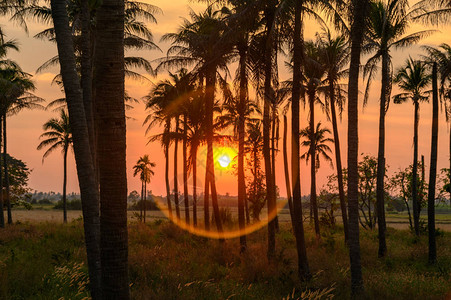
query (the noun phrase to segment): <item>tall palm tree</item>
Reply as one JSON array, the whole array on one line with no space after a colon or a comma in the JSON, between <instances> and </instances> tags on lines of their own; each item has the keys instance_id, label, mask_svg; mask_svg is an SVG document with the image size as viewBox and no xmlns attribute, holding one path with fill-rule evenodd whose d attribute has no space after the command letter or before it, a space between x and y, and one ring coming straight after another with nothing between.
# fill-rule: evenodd
<instances>
[{"instance_id":1,"label":"tall palm tree","mask_svg":"<svg viewBox=\"0 0 451 300\"><path fill-rule=\"evenodd\" d=\"M365 103L367 99L371 81L375 75L375 70L380 61L382 65L381 76L382 84L380 102L379 131L378 160L378 172L376 192L378 226L379 238L379 248L378 253L379 257L385 256L387 250L385 234L386 228L385 220L384 189L385 167L385 116L390 102L392 81L391 58L390 53L392 49L397 49L409 46L416 43L422 38L430 34L430 30L421 31L406 35L405 34L409 27L412 20L412 11L409 11L408 1L404 0L378 0L371 2L370 7L367 25L368 31L366 37L367 39L365 49L368 53L374 53L368 60L365 66L364 77L368 78L367 88L365 94Z\"/></svg>"},{"instance_id":2,"label":"tall palm tree","mask_svg":"<svg viewBox=\"0 0 451 300\"><path fill-rule=\"evenodd\" d=\"M9 177L8 173L7 150L7 117L13 115L17 114L24 109L28 109L43 108L39 103L45 100L34 95L30 91L35 90L35 85L31 79L31 75L23 72L19 66L14 64L10 66L5 66L0 69L0 110L2 122L3 148L3 154L5 186L6 201L8 214L8 224L12 224Z\"/></svg>"},{"instance_id":3,"label":"tall palm tree","mask_svg":"<svg viewBox=\"0 0 451 300\"><path fill-rule=\"evenodd\" d=\"M415 20L418 20L424 23L430 23L428 24L438 25L442 23L446 23L450 19L451 15L451 3L447 0L420 0L412 7L416 10L415 15Z\"/></svg>"},{"instance_id":4,"label":"tall palm tree","mask_svg":"<svg viewBox=\"0 0 451 300\"><path fill-rule=\"evenodd\" d=\"M73 143L72 134L69 122L69 116L65 110L60 110L60 118L52 118L43 125L43 129L46 131L39 137L43 139L36 149L40 150L44 148L47 148L43 156L43 162L46 157L59 148L61 148L63 155L63 194L62 198L63 204L63 219L64 223L67 223L67 204L66 197L67 175L67 158L68 150L73 147Z\"/></svg>"},{"instance_id":5,"label":"tall palm tree","mask_svg":"<svg viewBox=\"0 0 451 300\"><path fill-rule=\"evenodd\" d=\"M361 262L359 235L359 220L358 199L359 195L358 184L359 179L358 170L358 106L359 84L360 62L363 40L365 29L365 22L369 8L370 0L351 0L348 12L348 16L351 24L350 36L351 46L351 50L348 86L348 184L348 212L349 216L348 225L348 241L350 261L351 281L352 295L358 297L362 295L364 290Z\"/></svg>"},{"instance_id":6,"label":"tall palm tree","mask_svg":"<svg viewBox=\"0 0 451 300\"><path fill-rule=\"evenodd\" d=\"M338 112L340 116L344 108L345 97L342 95L345 93L340 85L340 80L344 79L347 75L347 71L346 67L349 62L350 49L349 44L344 35L340 35L334 38L331 35L330 30L326 29L319 37L319 42L321 46L322 62L325 66L325 70L326 76L325 80L328 87L326 90L326 107L329 108L331 123L332 121L334 140L335 152L335 156L340 204L344 229L345 241L347 244L348 236L348 221L344 189L342 168L340 142L339 137L337 121L337 115L336 108L338 108Z\"/></svg>"},{"instance_id":7,"label":"tall palm tree","mask_svg":"<svg viewBox=\"0 0 451 300\"><path fill-rule=\"evenodd\" d=\"M102 295L104 299L130 299L128 268L127 198L126 145L126 124L124 100L125 96L124 29L125 18L124 14L125 6L124 0L104 0L97 12L96 18L97 22L96 41L94 61L94 78L93 82L95 91L95 116L97 131L97 152L99 172L101 223L101 237Z\"/></svg>"},{"instance_id":8,"label":"tall palm tree","mask_svg":"<svg viewBox=\"0 0 451 300\"><path fill-rule=\"evenodd\" d=\"M314 146L316 150L314 158L316 162L315 166L317 171L320 167L320 160L322 159L328 162L332 165L332 160L329 154L333 152L332 151L328 144L334 142L332 138L326 136L332 134L328 128L321 128L321 122L318 122L315 127L313 143L311 138L312 136L311 130L309 126L301 130L300 135L304 140L301 145L307 148L307 151L301 155L301 159L305 159L307 163L312 157L311 147ZM315 143L315 145L312 144Z\"/></svg>"},{"instance_id":9,"label":"tall palm tree","mask_svg":"<svg viewBox=\"0 0 451 300\"><path fill-rule=\"evenodd\" d=\"M207 149L206 176L204 198L204 212L205 227L208 231L210 226L208 201L210 189L211 190L213 209L215 216L216 225L218 232L222 232L222 224L219 215L219 209L217 195L214 169L213 150L213 112L216 84L217 82L218 70L223 70L227 71L227 64L232 56L231 52L233 45L224 35L226 25L219 13L215 15L211 6L204 12L199 14L191 13L191 21L186 20L177 33L173 33L164 35L162 40L167 40L172 41L173 45L168 49L168 56L161 61L159 68L168 67L194 65L194 74L200 75L200 78L205 79L206 123Z\"/></svg>"},{"instance_id":10,"label":"tall palm tree","mask_svg":"<svg viewBox=\"0 0 451 300\"><path fill-rule=\"evenodd\" d=\"M418 162L418 136L419 114L419 108L420 102L426 101L428 100L428 96L425 90L431 82L431 76L428 72L427 67L422 61L416 61L411 58L409 58L403 67L398 70L394 78L394 82L398 84L398 85L403 92L394 96L394 103L403 103L411 99L414 105L414 153L412 174L417 174ZM420 208L420 204L418 198L418 188L417 183L418 179L416 175L412 175L412 199L414 210L414 220L417 218L416 222L418 223Z\"/></svg>"},{"instance_id":11,"label":"tall palm tree","mask_svg":"<svg viewBox=\"0 0 451 300\"><path fill-rule=\"evenodd\" d=\"M85 239L89 273L91 295L93 299L101 299L100 250L100 230L99 207L99 194L98 185L90 143L88 127L83 100L83 96L76 68L76 63L74 47L72 40L72 34L69 24L69 19L67 15L66 3L62 1L51 0L51 14L55 30L55 39L57 44L62 77L69 114L69 119L73 135L75 157L80 188L83 214Z\"/></svg>"},{"instance_id":12,"label":"tall palm tree","mask_svg":"<svg viewBox=\"0 0 451 300\"><path fill-rule=\"evenodd\" d=\"M156 165L155 163L150 161L149 157L150 156L146 154L138 159L137 163L133 167L134 171L133 176L140 175L140 179L142 183L142 193L141 197L142 201L142 207L143 215L141 215L142 219L145 224L146 220L146 212L147 190L147 183L150 183L150 178L156 173L152 170Z\"/></svg>"}]
</instances>

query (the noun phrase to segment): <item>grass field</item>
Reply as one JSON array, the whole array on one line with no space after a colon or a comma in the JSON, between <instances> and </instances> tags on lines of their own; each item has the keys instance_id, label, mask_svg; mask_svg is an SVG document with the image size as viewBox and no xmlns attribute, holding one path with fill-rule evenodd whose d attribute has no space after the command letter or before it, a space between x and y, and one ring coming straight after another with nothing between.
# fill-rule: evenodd
<instances>
[{"instance_id":1,"label":"grass field","mask_svg":"<svg viewBox=\"0 0 451 300\"><path fill-rule=\"evenodd\" d=\"M283 222L277 237L277 258L269 265L266 256L266 228L248 236L248 252L240 256L237 239L228 240L224 243L191 235L163 219L157 218L145 224L130 220L129 231L129 254L132 299L331 299L350 299L349 275L349 259L340 228L324 230L320 241L316 240L309 225L306 229L307 252L313 278L307 282L300 282L296 275L296 253L294 241L289 224ZM19 219L20 213L31 215L40 212L40 219L10 226L0 232L0 299L62 299L84 299L87 295L87 277L82 222L78 217L81 212L74 211L68 212L72 221L68 225L57 224L60 211L15 211L15 217ZM451 299L450 281L451 265L451 232L438 231L438 263L434 266L427 265L427 236L414 237L410 231L388 228L388 256L383 259L377 259L377 231L361 231L362 264L367 299Z\"/></svg>"}]
</instances>

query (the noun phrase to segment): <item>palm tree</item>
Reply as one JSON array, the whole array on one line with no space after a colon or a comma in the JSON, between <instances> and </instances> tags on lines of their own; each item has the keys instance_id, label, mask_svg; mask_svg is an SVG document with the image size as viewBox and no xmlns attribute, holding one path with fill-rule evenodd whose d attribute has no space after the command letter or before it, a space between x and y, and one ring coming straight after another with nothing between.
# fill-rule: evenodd
<instances>
[{"instance_id":1,"label":"palm tree","mask_svg":"<svg viewBox=\"0 0 451 300\"><path fill-rule=\"evenodd\" d=\"M437 172L438 130L438 108L439 104L438 93L438 66L436 62L433 62L432 71L432 91L433 113L431 148L431 154L430 171L428 191L428 241L429 247L428 260L430 264L435 264L437 259L435 220L435 200L436 180Z\"/></svg>"},{"instance_id":2,"label":"palm tree","mask_svg":"<svg viewBox=\"0 0 451 300\"><path fill-rule=\"evenodd\" d=\"M97 155L99 163L99 174L101 213L101 239L102 295L104 299L130 299L128 268L127 201L126 150L126 123L124 99L125 95L124 46L124 0L104 0L96 15L97 25L94 64L94 72L95 105L97 129Z\"/></svg>"},{"instance_id":3,"label":"palm tree","mask_svg":"<svg viewBox=\"0 0 451 300\"><path fill-rule=\"evenodd\" d=\"M332 165L332 160L329 153L333 152L327 144L335 141L332 139L327 137L328 134L332 134L328 128L321 128L321 122L317 122L315 129L314 134L311 133L311 127L309 126L301 130L300 135L301 138L306 139L300 144L308 149L306 152L302 154L301 159L305 159L307 164L312 157L312 153L311 148L315 147L316 150L314 158L316 167L315 172L320 168L320 158L328 162ZM312 142L312 136L314 136L313 143Z\"/></svg>"},{"instance_id":4,"label":"palm tree","mask_svg":"<svg viewBox=\"0 0 451 300\"><path fill-rule=\"evenodd\" d=\"M413 8L416 10L415 15L415 20L418 20L422 22L431 24L435 25L439 25L441 23L446 23L451 16L451 3L447 0L421 0L415 4Z\"/></svg>"},{"instance_id":5,"label":"palm tree","mask_svg":"<svg viewBox=\"0 0 451 300\"><path fill-rule=\"evenodd\" d=\"M43 101L43 99L36 96L31 93L35 88L33 81L30 79L32 75L23 72L19 66L11 63L9 67L7 65L0 69L0 110L2 121L3 149L3 154L6 200L8 215L8 224L12 224L12 220L10 196L10 189L8 172L7 151L7 117L13 115L17 114L24 109L43 108L39 103Z\"/></svg>"},{"instance_id":6,"label":"palm tree","mask_svg":"<svg viewBox=\"0 0 451 300\"><path fill-rule=\"evenodd\" d=\"M428 97L425 90L431 81L431 75L427 74L427 67L422 61L416 61L411 58L409 58L403 67L398 70L394 78L394 82L398 84L403 93L398 94L394 96L394 103L403 103L411 99L414 105L414 153L412 174L417 174L418 162L418 136L419 114L419 108L420 102L427 101ZM412 195L414 219L414 223L419 221L420 204L418 198L417 175L412 175Z\"/></svg>"},{"instance_id":7,"label":"palm tree","mask_svg":"<svg viewBox=\"0 0 451 300\"><path fill-rule=\"evenodd\" d=\"M381 77L382 84L380 102L379 131L378 162L378 172L376 192L378 226L379 236L379 248L378 253L379 257L385 256L387 250L386 245L385 233L386 229L385 219L384 196L385 160L385 115L389 105L392 81L391 58L390 53L392 49L397 49L409 46L416 43L423 37L429 35L432 31L426 30L404 35L409 28L412 17L412 11L408 10L408 1L404 0L388 0L386 1L378 0L371 2L368 19L368 30L365 48L366 52L376 52L368 60L365 66L364 77L368 78L367 88L365 94L365 103L367 101L371 80L373 79L377 65L381 61L382 66Z\"/></svg>"},{"instance_id":8,"label":"palm tree","mask_svg":"<svg viewBox=\"0 0 451 300\"><path fill-rule=\"evenodd\" d=\"M74 151L80 188L83 213L85 240L87 255L89 274L91 295L93 299L101 299L100 250L100 230L99 207L99 193L98 186L89 137L88 126L83 103L83 96L76 68L76 63L74 47L72 40L72 35L67 14L66 3L62 1L51 0L51 14L55 30L55 39L57 44L62 77L69 114L69 119L73 135Z\"/></svg>"},{"instance_id":9,"label":"palm tree","mask_svg":"<svg viewBox=\"0 0 451 300\"><path fill-rule=\"evenodd\" d=\"M133 176L140 175L140 179L142 183L142 193L141 197L142 203L142 209L140 205L141 216L144 223L146 222L146 212L147 190L147 183L150 183L150 178L156 173L152 170L156 165L155 163L150 161L149 156L147 154L139 158L137 162L133 168L134 170ZM142 215L142 211L144 212Z\"/></svg>"},{"instance_id":10,"label":"palm tree","mask_svg":"<svg viewBox=\"0 0 451 300\"><path fill-rule=\"evenodd\" d=\"M347 76L347 70L345 69L349 61L350 50L349 45L344 35L340 35L334 38L331 35L330 30L326 29L319 37L319 43L321 46L322 62L325 66L325 70L326 76L325 80L328 86L326 93L326 107L330 109L330 118L332 123L333 129L336 163L339 197L340 204L342 215L342 220L344 228L345 241L347 244L348 236L348 221L344 189L339 135L338 131L336 105L341 116L344 106L345 99L343 95L345 93L340 85L339 81Z\"/></svg>"},{"instance_id":11,"label":"palm tree","mask_svg":"<svg viewBox=\"0 0 451 300\"><path fill-rule=\"evenodd\" d=\"M43 160L54 151L59 148L61 148L63 155L63 194L62 198L63 204L63 219L64 223L67 223L67 208L66 197L67 175L67 158L68 150L73 147L72 133L69 122L69 116L65 110L61 110L59 119L53 118L46 122L43 126L44 133L39 137L43 139L36 149L40 150L44 148L48 147L46 151L43 156Z\"/></svg>"},{"instance_id":12,"label":"palm tree","mask_svg":"<svg viewBox=\"0 0 451 300\"><path fill-rule=\"evenodd\" d=\"M440 80L440 85L439 89L441 97L445 106L445 114L446 118L451 126L451 104L450 106L451 98L451 46L448 44L441 44L438 48L434 47L426 46L423 48L426 50L427 54L426 60L430 60L431 57L436 63L437 61L438 73ZM450 130L449 144L450 164L451 169L451 132ZM450 191L450 198L451 196L451 189Z\"/></svg>"},{"instance_id":13,"label":"palm tree","mask_svg":"<svg viewBox=\"0 0 451 300\"><path fill-rule=\"evenodd\" d=\"M348 225L348 241L350 261L351 281L352 294L355 298L363 295L364 288L362 274L359 237L359 220L358 199L359 195L358 184L359 179L358 170L358 104L359 84L360 60L365 29L365 22L369 8L370 0L351 0L349 12L348 12L351 25L350 36L351 46L351 50L348 86L348 184L348 212L349 216Z\"/></svg>"},{"instance_id":14,"label":"palm tree","mask_svg":"<svg viewBox=\"0 0 451 300\"><path fill-rule=\"evenodd\" d=\"M199 75L202 80L205 79L206 123L207 149L206 178L205 182L204 203L205 201L204 210L205 227L208 231L210 226L209 215L209 209L208 202L210 188L211 190L213 209L215 216L216 225L218 232L222 232L222 226L220 218L215 179L213 153L213 112L216 84L217 82L218 70L223 70L227 71L227 64L232 55L231 52L233 45L226 37L224 33L226 25L219 14L214 14L211 6L203 13L197 14L191 13L191 22L186 20L177 33L165 34L161 40L170 40L173 44L168 51L168 57L161 60L159 68L166 67L183 66L195 64L193 74Z\"/></svg>"}]
</instances>

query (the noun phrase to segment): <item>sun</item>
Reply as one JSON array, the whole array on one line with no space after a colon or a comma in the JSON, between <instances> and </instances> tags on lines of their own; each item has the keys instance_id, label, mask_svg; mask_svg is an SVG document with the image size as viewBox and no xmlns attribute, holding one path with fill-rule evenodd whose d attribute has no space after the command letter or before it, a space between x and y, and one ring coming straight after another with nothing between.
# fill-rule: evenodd
<instances>
[{"instance_id":1,"label":"sun","mask_svg":"<svg viewBox=\"0 0 451 300\"><path fill-rule=\"evenodd\" d=\"M230 157L226 154L221 155L218 159L218 162L222 168L226 168L230 165L231 161Z\"/></svg>"}]
</instances>

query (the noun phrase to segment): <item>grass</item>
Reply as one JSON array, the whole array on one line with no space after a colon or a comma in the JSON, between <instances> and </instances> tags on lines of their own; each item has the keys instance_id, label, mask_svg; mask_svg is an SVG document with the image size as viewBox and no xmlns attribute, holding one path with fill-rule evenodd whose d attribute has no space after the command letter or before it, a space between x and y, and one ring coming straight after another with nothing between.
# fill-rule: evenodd
<instances>
[{"instance_id":1,"label":"grass","mask_svg":"<svg viewBox=\"0 0 451 300\"><path fill-rule=\"evenodd\" d=\"M129 256L132 299L331 299L348 299L350 295L349 276L349 259L340 228L325 231L318 242L309 227L306 233L308 257L313 278L307 282L301 282L297 279L295 242L288 224L283 224L277 236L277 255L273 263L268 265L266 255L266 228L248 236L248 251L243 255L239 254L238 239L228 240L224 243L190 235L162 219L146 224L131 222L129 228ZM87 295L87 273L83 240L83 230L81 221L74 221L66 225L51 223L16 224L0 231L0 299L84 299ZM377 231L361 231L362 264L367 299L449 299L451 292L449 287L451 266L451 232L441 232L438 238L438 263L433 266L427 265L427 236L415 237L408 231L388 228L388 256L382 260L377 258Z\"/></svg>"}]
</instances>

